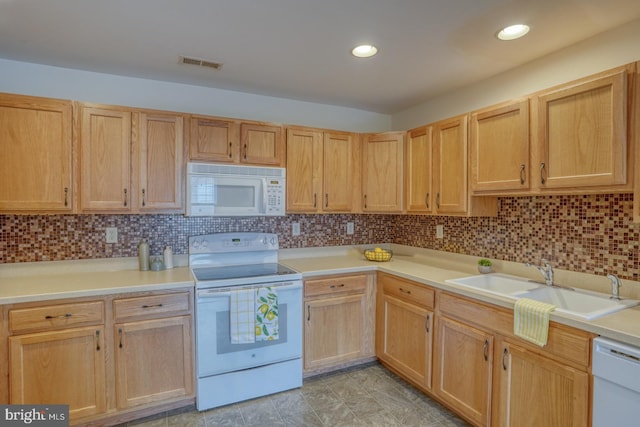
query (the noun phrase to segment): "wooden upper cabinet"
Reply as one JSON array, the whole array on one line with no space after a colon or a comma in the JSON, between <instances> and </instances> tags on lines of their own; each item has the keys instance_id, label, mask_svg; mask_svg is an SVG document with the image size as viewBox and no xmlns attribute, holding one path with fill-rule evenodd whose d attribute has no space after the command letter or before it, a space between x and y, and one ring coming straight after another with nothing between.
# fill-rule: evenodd
<instances>
[{"instance_id":1,"label":"wooden upper cabinet","mask_svg":"<svg viewBox=\"0 0 640 427\"><path fill-rule=\"evenodd\" d=\"M140 116L140 129L139 133L140 143L139 184L137 199L137 206L140 211L184 211L184 144L184 117L179 115L143 113Z\"/></svg>"},{"instance_id":2,"label":"wooden upper cabinet","mask_svg":"<svg viewBox=\"0 0 640 427\"><path fill-rule=\"evenodd\" d=\"M530 189L529 142L529 99L523 99L477 111L471 114L470 127L470 165L471 173L470 186L473 193L510 190L526 190Z\"/></svg>"},{"instance_id":3,"label":"wooden upper cabinet","mask_svg":"<svg viewBox=\"0 0 640 427\"><path fill-rule=\"evenodd\" d=\"M80 122L80 175L81 179L80 192L80 211L128 212L132 210L131 196L132 146L132 111L82 106Z\"/></svg>"},{"instance_id":4,"label":"wooden upper cabinet","mask_svg":"<svg viewBox=\"0 0 640 427\"><path fill-rule=\"evenodd\" d=\"M189 158L192 160L201 160L205 161L233 163L239 161L239 124L237 121L198 116L191 116L190 123L190 141Z\"/></svg>"},{"instance_id":5,"label":"wooden upper cabinet","mask_svg":"<svg viewBox=\"0 0 640 427\"><path fill-rule=\"evenodd\" d=\"M418 213L430 213L433 209L433 199L434 197L432 188L433 170L433 164L432 160L433 156L432 129L431 125L412 130L407 133L406 150L406 186L407 212Z\"/></svg>"},{"instance_id":6,"label":"wooden upper cabinet","mask_svg":"<svg viewBox=\"0 0 640 427\"><path fill-rule=\"evenodd\" d=\"M399 212L403 210L403 199L404 133L395 132L372 134L365 135L362 145L362 207L364 212Z\"/></svg>"},{"instance_id":7,"label":"wooden upper cabinet","mask_svg":"<svg viewBox=\"0 0 640 427\"><path fill-rule=\"evenodd\" d=\"M22 211L35 212L71 212L73 208L72 197L73 191L72 168L72 103L69 101L4 94L0 94L0 212Z\"/></svg>"},{"instance_id":8,"label":"wooden upper cabinet","mask_svg":"<svg viewBox=\"0 0 640 427\"><path fill-rule=\"evenodd\" d=\"M285 160L283 131L281 126L272 124L193 115L190 120L190 131L189 160L220 163L231 163L257 165L278 167L283 166Z\"/></svg>"},{"instance_id":9,"label":"wooden upper cabinet","mask_svg":"<svg viewBox=\"0 0 640 427\"><path fill-rule=\"evenodd\" d=\"M467 177L467 116L465 115L439 122L433 125L434 131L434 177L435 211L439 213L465 213L467 209L468 184Z\"/></svg>"},{"instance_id":10,"label":"wooden upper cabinet","mask_svg":"<svg viewBox=\"0 0 640 427\"><path fill-rule=\"evenodd\" d=\"M281 126L258 123L246 123L244 122L240 124L240 162L242 163L262 165L278 167L283 165L284 157L283 155L284 147L283 135Z\"/></svg>"},{"instance_id":11,"label":"wooden upper cabinet","mask_svg":"<svg viewBox=\"0 0 640 427\"><path fill-rule=\"evenodd\" d=\"M286 165L287 169L287 212L349 212L353 211L356 154L355 150L356 140L353 134L337 132L323 132L319 130L300 128L288 128L287 133Z\"/></svg>"},{"instance_id":12,"label":"wooden upper cabinet","mask_svg":"<svg viewBox=\"0 0 640 427\"><path fill-rule=\"evenodd\" d=\"M322 132L308 129L288 128L286 137L287 151L286 155L287 181L287 192L286 203L288 212L316 212L320 210L319 200L322 190L321 186L322 168Z\"/></svg>"},{"instance_id":13,"label":"wooden upper cabinet","mask_svg":"<svg viewBox=\"0 0 640 427\"><path fill-rule=\"evenodd\" d=\"M532 119L533 143L537 147L532 156L532 176L533 183L542 190L562 188L563 189L626 185L628 176L628 163L627 115L629 76L633 75L634 65L620 67L594 76L538 93L532 99Z\"/></svg>"}]
</instances>

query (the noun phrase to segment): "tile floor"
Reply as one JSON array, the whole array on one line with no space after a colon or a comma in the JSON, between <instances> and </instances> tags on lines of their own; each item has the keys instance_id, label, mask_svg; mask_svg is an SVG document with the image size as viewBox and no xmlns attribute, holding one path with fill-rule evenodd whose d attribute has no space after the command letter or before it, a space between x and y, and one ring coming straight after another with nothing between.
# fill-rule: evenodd
<instances>
[{"instance_id":1,"label":"tile floor","mask_svg":"<svg viewBox=\"0 0 640 427\"><path fill-rule=\"evenodd\" d=\"M469 425L377 363L362 366L306 379L302 388L206 411L199 412L193 408L183 409L128 423L128 426L145 427L210 427L214 426L261 427L289 426L293 427L348 426L378 426L382 427L403 426L455 427Z\"/></svg>"}]
</instances>

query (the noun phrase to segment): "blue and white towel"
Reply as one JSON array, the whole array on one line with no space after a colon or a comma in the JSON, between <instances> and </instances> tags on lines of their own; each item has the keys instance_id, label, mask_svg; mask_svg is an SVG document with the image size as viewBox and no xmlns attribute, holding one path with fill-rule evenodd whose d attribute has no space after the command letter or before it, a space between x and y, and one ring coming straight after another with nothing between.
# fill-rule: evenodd
<instances>
[{"instance_id":1,"label":"blue and white towel","mask_svg":"<svg viewBox=\"0 0 640 427\"><path fill-rule=\"evenodd\" d=\"M276 290L270 287L261 287L256 291L255 305L256 309L255 314L255 340L260 341L277 340L279 337L278 322L278 299Z\"/></svg>"}]
</instances>

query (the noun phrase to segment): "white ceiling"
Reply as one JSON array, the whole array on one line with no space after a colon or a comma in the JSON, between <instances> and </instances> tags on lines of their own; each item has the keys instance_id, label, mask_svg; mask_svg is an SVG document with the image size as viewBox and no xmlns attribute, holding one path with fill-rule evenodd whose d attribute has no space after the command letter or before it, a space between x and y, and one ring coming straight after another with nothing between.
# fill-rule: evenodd
<instances>
[{"instance_id":1,"label":"white ceiling","mask_svg":"<svg viewBox=\"0 0 640 427\"><path fill-rule=\"evenodd\" d=\"M437 95L497 74L602 32L640 18L640 1L636 0L0 0L0 58L211 87L355 108L390 114L409 108ZM528 36L518 41L502 42L493 36L500 27L516 22L528 23L532 29ZM177 63L179 54L224 63L219 71ZM361 43L375 44L379 49L378 56L358 60L350 55L351 47Z\"/></svg>"}]
</instances>

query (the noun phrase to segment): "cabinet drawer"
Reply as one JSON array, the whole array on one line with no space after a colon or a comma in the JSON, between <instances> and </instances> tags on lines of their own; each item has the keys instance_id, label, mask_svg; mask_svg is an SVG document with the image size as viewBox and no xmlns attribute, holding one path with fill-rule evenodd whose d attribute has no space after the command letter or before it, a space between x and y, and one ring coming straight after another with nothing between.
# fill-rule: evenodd
<instances>
[{"instance_id":1,"label":"cabinet drawer","mask_svg":"<svg viewBox=\"0 0 640 427\"><path fill-rule=\"evenodd\" d=\"M114 317L116 321L126 318L146 316L173 315L190 311L190 293L186 292L169 294L153 295L119 299L114 300Z\"/></svg>"},{"instance_id":2,"label":"cabinet drawer","mask_svg":"<svg viewBox=\"0 0 640 427\"><path fill-rule=\"evenodd\" d=\"M92 301L90 302L83 302L16 309L10 310L8 318L9 322L9 328L12 333L18 333L33 330L46 330L71 327L92 324L100 324L104 323L104 303L101 301Z\"/></svg>"},{"instance_id":3,"label":"cabinet drawer","mask_svg":"<svg viewBox=\"0 0 640 427\"><path fill-rule=\"evenodd\" d=\"M354 292L362 292L366 289L367 279L367 275L355 275L353 276L338 276L319 279L306 280L304 284L305 296L328 295L337 293Z\"/></svg>"},{"instance_id":4,"label":"cabinet drawer","mask_svg":"<svg viewBox=\"0 0 640 427\"><path fill-rule=\"evenodd\" d=\"M434 290L429 288L424 285L397 278L391 278L388 276L381 276L382 280L382 287L384 294L393 295L401 299L412 302L424 307L433 308L434 304Z\"/></svg>"}]
</instances>

